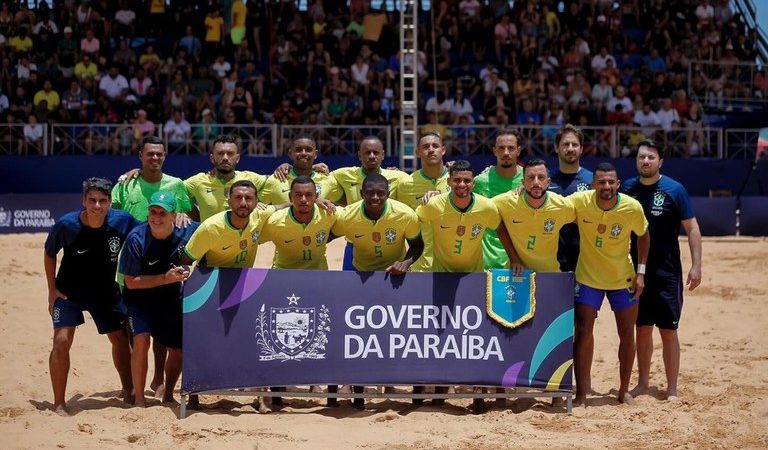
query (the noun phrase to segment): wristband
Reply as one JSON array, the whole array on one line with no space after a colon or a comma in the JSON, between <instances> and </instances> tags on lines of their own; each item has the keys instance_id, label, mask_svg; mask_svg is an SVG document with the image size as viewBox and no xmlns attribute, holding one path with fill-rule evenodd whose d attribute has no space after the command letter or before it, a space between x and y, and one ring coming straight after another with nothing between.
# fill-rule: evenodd
<instances>
[{"instance_id":1,"label":"wristband","mask_svg":"<svg viewBox=\"0 0 768 450\"><path fill-rule=\"evenodd\" d=\"M637 267L636 273L644 275L646 272L646 264L638 264Z\"/></svg>"}]
</instances>

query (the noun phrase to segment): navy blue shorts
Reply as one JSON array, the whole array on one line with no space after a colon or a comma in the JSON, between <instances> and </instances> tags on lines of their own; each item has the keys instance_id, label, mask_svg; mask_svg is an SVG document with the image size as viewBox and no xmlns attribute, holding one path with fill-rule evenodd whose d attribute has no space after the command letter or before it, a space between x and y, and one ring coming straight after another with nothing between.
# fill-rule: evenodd
<instances>
[{"instance_id":1,"label":"navy blue shorts","mask_svg":"<svg viewBox=\"0 0 768 450\"><path fill-rule=\"evenodd\" d=\"M347 271L354 271L355 269L353 265L353 247L354 249L353 243L347 242L345 248L343 261L342 270Z\"/></svg>"},{"instance_id":2,"label":"navy blue shorts","mask_svg":"<svg viewBox=\"0 0 768 450\"><path fill-rule=\"evenodd\" d=\"M603 300L607 295L612 311L620 311L636 305L637 301L633 297L631 292L627 289L608 290L596 289L580 283L576 283L575 300L576 303L584 304L592 307L596 310L600 310Z\"/></svg>"},{"instance_id":3,"label":"navy blue shorts","mask_svg":"<svg viewBox=\"0 0 768 450\"><path fill-rule=\"evenodd\" d=\"M683 289L682 274L662 275L649 273L645 277L645 288L640 298L637 325L642 326L656 326L661 329L676 330L679 325L683 304Z\"/></svg>"},{"instance_id":4,"label":"navy blue shorts","mask_svg":"<svg viewBox=\"0 0 768 450\"><path fill-rule=\"evenodd\" d=\"M144 333L149 333L159 343L167 347L178 349L182 347L182 322L183 324L181 309L176 310L175 308L156 309L144 306L128 305L127 308L128 322L133 335Z\"/></svg>"},{"instance_id":5,"label":"navy blue shorts","mask_svg":"<svg viewBox=\"0 0 768 450\"><path fill-rule=\"evenodd\" d=\"M76 327L85 323L83 311L87 311L90 314L97 328L99 334L105 334L122 329L124 325L126 317L121 311L119 303L83 303L59 298L55 301L52 316L51 316L54 329L69 327Z\"/></svg>"}]
</instances>

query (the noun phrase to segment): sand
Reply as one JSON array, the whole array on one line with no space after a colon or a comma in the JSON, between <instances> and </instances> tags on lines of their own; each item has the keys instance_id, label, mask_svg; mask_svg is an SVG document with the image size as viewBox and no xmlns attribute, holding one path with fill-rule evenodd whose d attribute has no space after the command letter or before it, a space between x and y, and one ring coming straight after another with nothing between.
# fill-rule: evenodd
<instances>
[{"instance_id":1,"label":"sand","mask_svg":"<svg viewBox=\"0 0 768 450\"><path fill-rule=\"evenodd\" d=\"M368 401L366 411L355 411L347 401L335 409L322 407L321 400L290 399L283 411L261 416L249 405L250 397L207 398L208 408L179 421L177 409L156 404L146 409L130 408L117 399L118 381L112 365L107 338L99 336L90 318L77 331L71 354L72 364L66 398L73 417L59 417L50 410L52 398L47 362L52 336L42 261L44 234L0 235L0 331L5 338L0 345L0 448L92 448L135 447L303 449L335 448L398 449L451 448L473 449L524 448L768 448L768 337L765 307L768 300L768 241L753 239L706 239L704 246L704 278L701 288L687 295L681 329L682 363L678 404L662 400L664 385L660 343L657 335L651 379L651 395L640 396L634 406L619 405L614 398L619 379L616 356L618 342L611 313L605 304L597 321L592 404L569 415L542 399L509 401L508 406L477 417L468 411L469 400L450 401L447 406L414 408L406 401ZM331 267L339 267L341 243L333 243ZM260 265L269 259L269 248L260 249ZM682 243L687 267L687 242Z\"/></svg>"}]
</instances>

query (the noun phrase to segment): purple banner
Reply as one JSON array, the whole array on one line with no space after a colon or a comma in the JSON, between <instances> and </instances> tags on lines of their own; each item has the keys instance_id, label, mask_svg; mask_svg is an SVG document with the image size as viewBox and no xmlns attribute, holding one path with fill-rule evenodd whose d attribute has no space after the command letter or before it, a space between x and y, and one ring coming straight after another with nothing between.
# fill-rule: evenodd
<instances>
[{"instance_id":1,"label":"purple banner","mask_svg":"<svg viewBox=\"0 0 768 450\"><path fill-rule=\"evenodd\" d=\"M62 215L82 208L82 194L7 194L0 196L0 234L28 232L48 232Z\"/></svg>"},{"instance_id":2,"label":"purple banner","mask_svg":"<svg viewBox=\"0 0 768 450\"><path fill-rule=\"evenodd\" d=\"M498 276L503 270L494 273L450 274L413 273L392 277L382 272L302 271L254 269L197 269L185 286L184 313L184 357L182 391L195 393L214 390L268 386L322 384L456 384L543 388L555 390L572 389L573 273L544 273L536 275L535 315L516 328L507 328L490 318L486 311L487 276Z\"/></svg>"}]
</instances>

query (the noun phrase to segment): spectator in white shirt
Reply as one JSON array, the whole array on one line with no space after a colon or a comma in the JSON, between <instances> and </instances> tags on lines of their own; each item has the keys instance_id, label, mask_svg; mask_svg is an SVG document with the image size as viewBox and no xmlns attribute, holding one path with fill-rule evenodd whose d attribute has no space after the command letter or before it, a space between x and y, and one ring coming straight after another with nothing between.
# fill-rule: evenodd
<instances>
[{"instance_id":1,"label":"spectator in white shirt","mask_svg":"<svg viewBox=\"0 0 768 450\"><path fill-rule=\"evenodd\" d=\"M636 111L632 122L637 126L644 128L643 133L646 137L651 137L653 132L652 127L658 127L662 124L655 112L651 109L651 105L646 102L641 110Z\"/></svg>"},{"instance_id":2,"label":"spectator in white shirt","mask_svg":"<svg viewBox=\"0 0 768 450\"><path fill-rule=\"evenodd\" d=\"M452 103L446 99L445 95L442 91L438 91L436 95L427 100L425 106L425 110L436 114L439 123L451 123L449 118L451 110Z\"/></svg>"},{"instance_id":3,"label":"spectator in white shirt","mask_svg":"<svg viewBox=\"0 0 768 450\"><path fill-rule=\"evenodd\" d=\"M99 82L99 89L100 93L112 102L122 102L129 91L130 86L127 80L119 71L118 67L113 65L109 70L107 76L101 78Z\"/></svg>"},{"instance_id":4,"label":"spectator in white shirt","mask_svg":"<svg viewBox=\"0 0 768 450\"><path fill-rule=\"evenodd\" d=\"M211 67L213 71L218 79L220 81L226 77L228 73L232 70L231 64L227 61L225 59L224 55L218 55Z\"/></svg>"},{"instance_id":5,"label":"spectator in white shirt","mask_svg":"<svg viewBox=\"0 0 768 450\"><path fill-rule=\"evenodd\" d=\"M621 104L622 106L622 112L626 113L634 111L633 105L630 99L625 96L625 88L622 86L617 86L615 90L615 95L612 99L608 101L606 108L610 113L616 110L616 105Z\"/></svg>"},{"instance_id":6,"label":"spectator in white shirt","mask_svg":"<svg viewBox=\"0 0 768 450\"><path fill-rule=\"evenodd\" d=\"M591 63L591 67L594 74L598 74L602 70L607 67L607 61L609 60L613 61L613 66L616 67L616 62L614 57L610 54L608 52L606 47L601 47L600 52L593 57Z\"/></svg>"},{"instance_id":7,"label":"spectator in white shirt","mask_svg":"<svg viewBox=\"0 0 768 450\"><path fill-rule=\"evenodd\" d=\"M23 130L24 139L23 154L28 154L29 148L35 149L38 153L42 154L43 131L43 127L38 124L37 117L33 114L31 114L28 119L28 123L24 125Z\"/></svg>"},{"instance_id":8,"label":"spectator in white shirt","mask_svg":"<svg viewBox=\"0 0 768 450\"><path fill-rule=\"evenodd\" d=\"M661 108L657 111L656 116L657 114L661 126L663 130L668 131L672 131L672 123L675 122L680 123L681 121L678 113L676 109L672 108L672 102L670 98L664 98L661 102Z\"/></svg>"},{"instance_id":9,"label":"spectator in white shirt","mask_svg":"<svg viewBox=\"0 0 768 450\"><path fill-rule=\"evenodd\" d=\"M464 92L462 88L457 88L455 96L452 100L449 100L451 106L450 111L453 117L454 123L458 123L460 118L467 115L469 119L469 123L474 123L473 115L474 111L473 107L470 101L464 96Z\"/></svg>"},{"instance_id":10,"label":"spectator in white shirt","mask_svg":"<svg viewBox=\"0 0 768 450\"><path fill-rule=\"evenodd\" d=\"M163 133L166 140L169 153L172 152L178 151L188 143L191 131L191 126L188 121L184 118L181 110L176 109L173 113L172 118L166 122L163 128Z\"/></svg>"}]
</instances>

